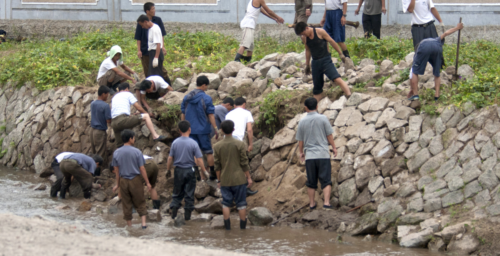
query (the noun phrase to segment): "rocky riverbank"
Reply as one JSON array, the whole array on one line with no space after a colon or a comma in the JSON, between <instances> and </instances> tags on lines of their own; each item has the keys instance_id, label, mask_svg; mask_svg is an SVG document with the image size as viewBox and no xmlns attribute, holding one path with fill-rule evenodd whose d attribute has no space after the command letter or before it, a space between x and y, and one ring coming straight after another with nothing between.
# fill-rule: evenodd
<instances>
[{"instance_id":1,"label":"rocky riverbank","mask_svg":"<svg viewBox=\"0 0 500 256\"><path fill-rule=\"evenodd\" d=\"M279 122L270 126L259 124L254 131L255 140L253 151L249 153L252 176L259 193L249 198L249 218L253 225L266 225L279 218L284 218L279 224L297 228L310 226L353 235L371 235L367 238L399 243L402 247L427 247L432 250L476 252L480 249L495 251L496 234L487 227L494 227L500 212L500 165L498 161L500 142L500 109L496 106L480 109L467 102L461 110L451 105L438 110L441 114L432 116L419 111L419 103L402 99L409 87L409 82L403 73L412 64L413 54L409 55L397 65L388 60L378 63L366 58L357 66L350 60L340 65L339 72L351 87L364 88L362 93L354 93L348 100L326 84L327 96L319 104L319 112L327 116L334 128L334 138L339 154L332 158L332 201L337 210L329 211L303 209L292 215L288 214L307 204L305 167L294 150L296 146L295 133L298 122L303 116L301 102L311 95L312 78L303 74L305 55L301 53L275 53L246 66L237 62L229 62L218 74L205 74L210 80L208 94L217 102L229 96L245 96L255 120L262 121L261 116L266 114L261 105L279 92L288 93L283 101L276 102ZM51 177L50 164L57 153L67 151L89 153L89 138L90 102L96 98L96 88L68 87L39 92L28 84L16 90L8 83L0 92L0 120L4 120L6 129L2 129L2 164L34 171L44 177ZM151 155L160 167L159 181L157 186L163 206L160 211L150 210L149 221L157 221L168 216L174 177L165 168L170 143L177 135L175 124L177 112L173 111L187 92L195 88L195 82L198 73L188 80L177 78L173 84L174 92L168 94L162 102L156 103L159 118L154 121L158 131L169 138L168 143L154 142L145 126L134 128L137 135L136 146L146 154ZM199 182L196 191L196 217L210 222L213 228L222 228L220 191L211 182ZM115 178L105 169L97 181L105 188L94 192L90 202L85 202L80 210L93 210L92 201L109 202L109 207L98 210L104 214L117 214L121 207L111 188ZM425 75L421 76L419 87L423 90L433 89L432 70L428 68ZM455 70L450 68L442 72L442 83L448 84ZM465 65L458 68L461 77L470 77L474 75L469 66ZM77 197L80 193L78 184L73 183L70 195ZM114 134L109 130L110 153L113 149ZM348 215L346 211L369 202L375 200ZM275 188L285 172L289 160L290 164L279 188ZM317 193L318 205L322 203L320 189ZM283 128L275 127L281 123L285 124ZM272 129L279 129L273 137Z\"/></svg>"}]
</instances>

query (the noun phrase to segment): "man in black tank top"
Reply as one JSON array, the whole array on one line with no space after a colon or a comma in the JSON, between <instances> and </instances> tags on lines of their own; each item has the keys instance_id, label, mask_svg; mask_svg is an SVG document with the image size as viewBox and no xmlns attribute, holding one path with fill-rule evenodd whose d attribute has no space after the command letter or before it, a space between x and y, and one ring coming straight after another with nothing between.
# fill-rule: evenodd
<instances>
[{"instance_id":1,"label":"man in black tank top","mask_svg":"<svg viewBox=\"0 0 500 256\"><path fill-rule=\"evenodd\" d=\"M313 92L314 98L316 98L318 102L322 99L322 95L324 82L324 75L341 87L346 97L349 98L351 94L350 89L337 71L332 61L330 52L328 50L328 42L339 54L339 56L344 63L345 61L345 57L337 43L331 38L325 30L317 28L309 27L303 22L299 22L295 27L296 34L300 36L305 46L306 52L306 67L305 71L306 75L311 73L310 60L312 56L312 74L314 87Z\"/></svg>"}]
</instances>

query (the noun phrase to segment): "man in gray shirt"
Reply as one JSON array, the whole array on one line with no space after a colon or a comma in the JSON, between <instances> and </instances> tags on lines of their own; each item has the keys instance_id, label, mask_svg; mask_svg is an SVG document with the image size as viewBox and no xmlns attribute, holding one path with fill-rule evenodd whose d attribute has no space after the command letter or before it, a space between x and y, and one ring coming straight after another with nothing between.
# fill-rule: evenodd
<instances>
[{"instance_id":1,"label":"man in gray shirt","mask_svg":"<svg viewBox=\"0 0 500 256\"><path fill-rule=\"evenodd\" d=\"M234 100L230 97L226 97L220 105L215 106L214 115L217 128L219 131L221 128L221 124L224 120L225 121L226 114L234 108ZM213 137L217 131L212 130L212 134L209 136Z\"/></svg>"},{"instance_id":2,"label":"man in gray shirt","mask_svg":"<svg viewBox=\"0 0 500 256\"><path fill-rule=\"evenodd\" d=\"M126 129L121 132L121 138L124 143L124 145L116 150L113 155L113 159L112 163L116 177L116 185L113 189L114 193L119 188L121 197L124 217L128 226L131 226L132 214L132 206L136 209L141 218L143 230L147 228L146 223L147 210L144 195L143 182L145 182L149 192L151 192L152 187L149 181L145 167L144 168L145 162L142 152L133 146L135 142L135 134L132 130Z\"/></svg>"},{"instance_id":3,"label":"man in gray shirt","mask_svg":"<svg viewBox=\"0 0 500 256\"><path fill-rule=\"evenodd\" d=\"M362 18L362 21L364 32L365 39L371 37L372 32L379 40L380 39L381 17L382 13L386 14L385 0L359 0L359 5L355 12L355 15L358 15L363 2L365 2Z\"/></svg>"},{"instance_id":4,"label":"man in gray shirt","mask_svg":"<svg viewBox=\"0 0 500 256\"><path fill-rule=\"evenodd\" d=\"M324 197L324 203L323 208L327 209L331 209L330 201L331 187L332 183L331 178L331 166L330 153L328 143L332 146L335 157L337 153L332 134L333 130L327 117L317 112L317 100L312 97L307 99L304 103L307 114L299 123L296 138L299 142L299 151L301 154L301 161L305 161L307 176L308 195L310 200L310 210L316 209L316 204L314 200L315 192L317 188L318 178L322 188Z\"/></svg>"},{"instance_id":5,"label":"man in gray shirt","mask_svg":"<svg viewBox=\"0 0 500 256\"><path fill-rule=\"evenodd\" d=\"M203 180L207 178L208 174L206 171L201 151L197 142L189 137L191 130L189 121L184 120L179 123L178 126L182 137L177 138L172 144L167 164L167 170L171 170L172 164L175 166L174 175L174 187L172 199L173 200L170 206L172 219L176 218L178 210L181 207L182 199L185 199L185 220L190 220L191 214L194 209L194 194L196 187L195 166L198 165L202 170L200 173Z\"/></svg>"},{"instance_id":6,"label":"man in gray shirt","mask_svg":"<svg viewBox=\"0 0 500 256\"><path fill-rule=\"evenodd\" d=\"M59 161L59 167L63 177L62 183L60 189L60 198L65 199L66 190L70 187L71 183L71 177L73 176L75 180L77 180L81 187L84 195L84 198L88 199L91 195L91 190L93 187L93 176L96 168L103 164L103 159L99 155L95 155L92 157L79 153L65 153L64 155L60 154L56 156L56 160ZM57 196L57 188L55 192ZM99 188L99 185L95 186Z\"/></svg>"}]
</instances>

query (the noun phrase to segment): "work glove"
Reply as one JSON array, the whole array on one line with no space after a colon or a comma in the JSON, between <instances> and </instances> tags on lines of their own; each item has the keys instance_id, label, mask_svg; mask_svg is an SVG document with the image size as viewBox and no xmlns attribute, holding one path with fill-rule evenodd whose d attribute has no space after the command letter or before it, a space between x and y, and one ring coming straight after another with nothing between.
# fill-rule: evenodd
<instances>
[{"instance_id":1,"label":"work glove","mask_svg":"<svg viewBox=\"0 0 500 256\"><path fill-rule=\"evenodd\" d=\"M158 58L154 58L153 62L152 63L153 68L156 68L158 65Z\"/></svg>"},{"instance_id":2,"label":"work glove","mask_svg":"<svg viewBox=\"0 0 500 256\"><path fill-rule=\"evenodd\" d=\"M311 74L311 69L309 65L307 65L305 69L305 74L307 75Z\"/></svg>"}]
</instances>

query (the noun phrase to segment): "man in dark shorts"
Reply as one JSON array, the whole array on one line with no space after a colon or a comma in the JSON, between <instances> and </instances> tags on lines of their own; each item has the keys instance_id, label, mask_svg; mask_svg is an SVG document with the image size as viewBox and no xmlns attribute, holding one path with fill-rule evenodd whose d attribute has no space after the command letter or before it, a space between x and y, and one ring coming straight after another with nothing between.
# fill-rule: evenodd
<instances>
[{"instance_id":1,"label":"man in dark shorts","mask_svg":"<svg viewBox=\"0 0 500 256\"><path fill-rule=\"evenodd\" d=\"M325 12L323 18L320 23L323 28L335 42L337 42L342 50L343 55L348 58L350 58L349 53L345 44L345 29L347 8L347 4L348 0L325 0Z\"/></svg>"},{"instance_id":2,"label":"man in dark shorts","mask_svg":"<svg viewBox=\"0 0 500 256\"><path fill-rule=\"evenodd\" d=\"M416 52L411 70L410 77L411 90L408 94L408 100L419 100L418 89L418 75L424 75L427 63L429 62L432 65L435 85L435 95L434 100L436 101L439 99L440 91L439 92L441 80L440 77L441 68L443 65L443 51L442 46L444 42L445 37L463 28L463 23L459 23L455 28L448 30L439 37L434 38L430 38L422 40L419 45Z\"/></svg>"},{"instance_id":3,"label":"man in dark shorts","mask_svg":"<svg viewBox=\"0 0 500 256\"><path fill-rule=\"evenodd\" d=\"M235 124L232 120L227 120L221 123L221 128L225 136L223 140L214 145L215 165L217 176L219 181L218 185L221 190L222 198L224 225L227 231L231 229L230 220L230 210L234 202L239 212L240 220L240 229L245 229L247 224L246 213L246 208L247 204L246 200L247 188L252 185L252 180L249 171L250 169L247 154L246 155L247 148L245 143L236 139L232 136Z\"/></svg>"},{"instance_id":4,"label":"man in dark shorts","mask_svg":"<svg viewBox=\"0 0 500 256\"><path fill-rule=\"evenodd\" d=\"M345 57L341 50L334 40L330 37L326 31L318 28L308 27L306 23L300 22L295 27L295 33L300 36L305 46L306 52L306 64L305 73L310 75L311 71L310 60L312 56L312 74L314 87L313 90L313 94L318 102L322 99L322 95L324 83L324 75L341 87L346 97L350 97L351 93L349 88L346 83L342 79L331 59L331 55L328 49L328 42L338 52L340 57L343 62L345 61Z\"/></svg>"},{"instance_id":5,"label":"man in dark shorts","mask_svg":"<svg viewBox=\"0 0 500 256\"><path fill-rule=\"evenodd\" d=\"M151 189L150 193L153 206L154 209L160 209L161 203L159 199L158 194L155 188L155 187L157 180L159 170L157 165L154 161L152 157L146 155L142 155L145 161L145 165L144 166L146 170L147 175L149 182L151 185ZM144 185L147 182L143 179Z\"/></svg>"},{"instance_id":6,"label":"man in dark shorts","mask_svg":"<svg viewBox=\"0 0 500 256\"><path fill-rule=\"evenodd\" d=\"M142 152L133 146L135 142L135 134L133 131L126 129L121 134L124 145L115 151L113 155L113 161L112 163L116 177L116 184L113 188L114 193L119 189L120 190L119 194L121 198L124 217L128 226L131 226L132 214L132 207L134 207L141 218L142 224L142 229L146 229L146 218L147 214L146 203L144 196L143 182L145 182L149 192L151 192L152 187L149 181L145 166L144 168L145 163Z\"/></svg>"},{"instance_id":7,"label":"man in dark shorts","mask_svg":"<svg viewBox=\"0 0 500 256\"><path fill-rule=\"evenodd\" d=\"M208 89L209 79L205 76L199 76L196 81L197 85L196 89L190 92L185 96L181 105L181 120L185 120L189 121L192 130L189 137L197 142L203 154L206 154L207 158L207 162L210 169L210 179L215 180L216 178L214 168L214 162L213 151L211 143L211 137L212 129L217 131L217 128L214 115L214 108L211 97L204 92ZM215 135L218 140L218 134L216 131Z\"/></svg>"},{"instance_id":8,"label":"man in dark shorts","mask_svg":"<svg viewBox=\"0 0 500 256\"><path fill-rule=\"evenodd\" d=\"M106 102L111 91L109 87L105 86L100 86L98 90L98 96L97 100L93 101L90 106L91 110L91 131L90 138L92 153L102 156L104 161L104 165L108 164L107 160L108 156L107 151L107 133L106 133L108 126L111 122L111 109L108 103Z\"/></svg>"},{"instance_id":9,"label":"man in dark shorts","mask_svg":"<svg viewBox=\"0 0 500 256\"><path fill-rule=\"evenodd\" d=\"M404 13L408 12L412 13L412 20L411 22L412 26L411 30L414 48L416 52L418 46L421 41L427 38L434 38L438 37L438 36L434 22L434 17L439 21L444 33L444 24L437 9L436 9L432 0L403 0L402 4Z\"/></svg>"},{"instance_id":10,"label":"man in dark shorts","mask_svg":"<svg viewBox=\"0 0 500 256\"><path fill-rule=\"evenodd\" d=\"M137 100L129 90L129 83L123 83L118 86L119 91L112 99L111 117L112 116L111 126L113 129L115 135L115 139L117 147L121 147L123 143L120 135L123 130L127 129L131 129L141 124L142 120L144 120L153 137L154 141L160 141L165 139L166 137L162 135L157 134L154 128L153 124L149 115L139 104ZM140 115L135 115L131 116L130 109L132 105L140 112L143 113Z\"/></svg>"},{"instance_id":11,"label":"man in dark shorts","mask_svg":"<svg viewBox=\"0 0 500 256\"><path fill-rule=\"evenodd\" d=\"M70 153L64 155L59 163L59 167L61 172L63 176L62 184L60 190L60 198L65 200L65 195L71 184L71 178L73 177L79 183L81 187L83 192L84 198L88 199L91 195L91 190L93 187L93 175L97 167L101 166L104 160L99 155L95 155L92 157L79 153ZM96 184L96 188L99 188L100 186Z\"/></svg>"},{"instance_id":12,"label":"man in dark shorts","mask_svg":"<svg viewBox=\"0 0 500 256\"><path fill-rule=\"evenodd\" d=\"M144 29L137 23L134 40L137 40L137 46L138 50L137 55L141 61L142 66L145 77L149 77L149 62L150 62L148 50L148 29ZM143 7L144 11L151 22L157 25L160 29L162 37L165 38L166 33L161 17L155 16L156 12L154 3L150 2L146 2ZM169 85L171 82L166 69L163 66L161 76ZM163 44L162 50L164 55L166 55L166 50Z\"/></svg>"},{"instance_id":13,"label":"man in dark shorts","mask_svg":"<svg viewBox=\"0 0 500 256\"><path fill-rule=\"evenodd\" d=\"M203 180L207 178L203 160L201 152L197 142L190 138L191 129L189 121L183 121L179 122L178 127L182 137L177 138L172 144L167 162L167 170L171 170L172 164L175 166L174 175L174 187L172 199L173 200L170 206L172 219L176 218L183 199L185 200L185 220L190 220L192 211L194 210L194 194L196 187L195 166L197 165L201 168L202 172L200 173Z\"/></svg>"},{"instance_id":14,"label":"man in dark shorts","mask_svg":"<svg viewBox=\"0 0 500 256\"><path fill-rule=\"evenodd\" d=\"M374 35L380 40L381 18L382 13L386 14L385 0L360 0L358 7L355 12L355 15L358 15L364 1L365 4L362 16L362 22L364 33L365 38L370 38L372 33Z\"/></svg>"},{"instance_id":15,"label":"man in dark shorts","mask_svg":"<svg viewBox=\"0 0 500 256\"><path fill-rule=\"evenodd\" d=\"M301 161L305 161L306 166L308 194L310 202L310 210L316 209L316 203L314 199L318 181L320 182L324 197L323 209L332 209L330 202L331 189L332 185L331 176L331 162L330 157L329 144L332 146L335 157L337 152L333 138L333 130L327 117L317 112L317 100L314 98L308 98L304 103L307 114L299 123L296 135L296 138L299 143L299 151L301 155Z\"/></svg>"}]
</instances>

